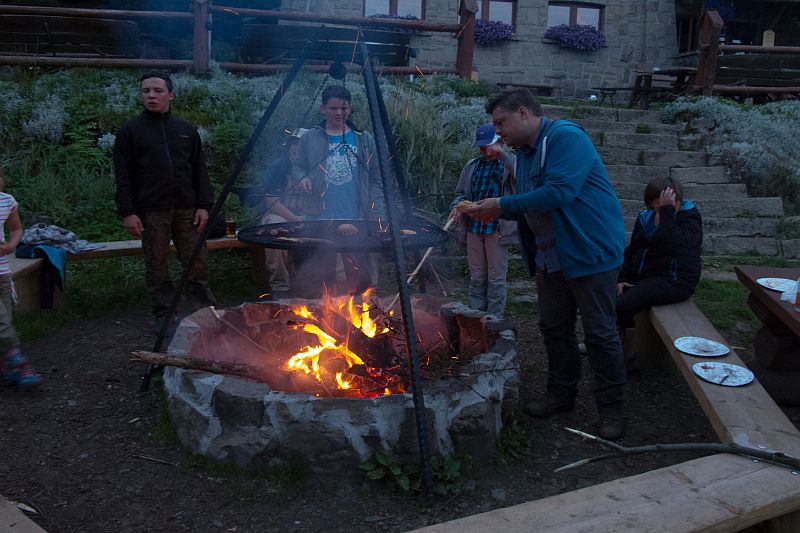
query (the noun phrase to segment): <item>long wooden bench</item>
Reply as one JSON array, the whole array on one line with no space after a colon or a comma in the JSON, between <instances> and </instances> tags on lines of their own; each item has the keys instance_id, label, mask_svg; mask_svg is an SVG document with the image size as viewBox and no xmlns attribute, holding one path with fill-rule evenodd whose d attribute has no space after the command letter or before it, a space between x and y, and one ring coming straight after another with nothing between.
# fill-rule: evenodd
<instances>
[{"instance_id":1,"label":"long wooden bench","mask_svg":"<svg viewBox=\"0 0 800 533\"><path fill-rule=\"evenodd\" d=\"M677 532L700 531L742 531L757 525L753 531L800 531L800 478L789 469L730 454L717 454L590 487L417 530L426 533L482 533L544 531L566 532L623 531L662 531ZM723 387L703 381L692 372L691 365L702 360L677 351L673 340L683 336L700 336L725 343L721 336L692 301L655 307L637 317L637 335L663 354L667 351L679 368L722 442L763 449L781 451L790 456L800 457L800 433L757 381L742 387ZM736 364L744 364L732 350L729 355L714 359Z\"/></svg>"},{"instance_id":2,"label":"long wooden bench","mask_svg":"<svg viewBox=\"0 0 800 533\"><path fill-rule=\"evenodd\" d=\"M40 310L41 281L41 270L45 260L41 258L25 259L10 257L9 262L17 294L17 303L14 312L23 313L35 312ZM140 239L99 243L104 247L76 254L68 254L67 258L69 262L143 255ZM265 279L264 266L264 248L250 246L234 238L219 238L207 240L207 249L212 250L239 248L250 248L252 252L252 258L254 278L261 283ZM64 297L57 289L53 304L53 309L61 309L64 305ZM176 251L173 244L171 250Z\"/></svg>"}]
</instances>

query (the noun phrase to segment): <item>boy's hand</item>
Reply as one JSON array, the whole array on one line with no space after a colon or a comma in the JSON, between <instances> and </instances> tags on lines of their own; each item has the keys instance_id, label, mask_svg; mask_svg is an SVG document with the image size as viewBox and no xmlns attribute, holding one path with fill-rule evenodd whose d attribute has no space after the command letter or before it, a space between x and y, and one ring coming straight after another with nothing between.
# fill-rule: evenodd
<instances>
[{"instance_id":1,"label":"boy's hand","mask_svg":"<svg viewBox=\"0 0 800 533\"><path fill-rule=\"evenodd\" d=\"M500 199L498 198L487 198L478 202L464 211L464 213L472 218L485 222L491 222L499 218L502 213L499 205Z\"/></svg>"},{"instance_id":2,"label":"boy's hand","mask_svg":"<svg viewBox=\"0 0 800 533\"><path fill-rule=\"evenodd\" d=\"M458 210L456 207L453 207L449 215L449 218L453 219L455 224L460 224L462 221L462 215Z\"/></svg>"},{"instance_id":3,"label":"boy's hand","mask_svg":"<svg viewBox=\"0 0 800 533\"><path fill-rule=\"evenodd\" d=\"M617 284L616 289L616 293L617 297L622 296L625 290L633 286L632 284L626 282L622 282Z\"/></svg>"},{"instance_id":4,"label":"boy's hand","mask_svg":"<svg viewBox=\"0 0 800 533\"><path fill-rule=\"evenodd\" d=\"M137 238L142 238L143 226L141 220L136 214L132 214L127 216L123 218L123 224L128 233L133 236Z\"/></svg>"}]
</instances>

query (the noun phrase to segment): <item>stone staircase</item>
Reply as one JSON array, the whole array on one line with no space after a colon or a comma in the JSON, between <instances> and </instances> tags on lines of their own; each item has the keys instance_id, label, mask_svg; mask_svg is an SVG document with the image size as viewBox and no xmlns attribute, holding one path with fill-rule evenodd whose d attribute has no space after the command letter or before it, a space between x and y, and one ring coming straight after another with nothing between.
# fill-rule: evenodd
<instances>
[{"instance_id":1,"label":"stone staircase","mask_svg":"<svg viewBox=\"0 0 800 533\"><path fill-rule=\"evenodd\" d=\"M632 230L637 214L644 208L643 193L645 184L654 177L668 175L678 179L684 187L684 197L692 200L698 205L704 222L704 253L724 255L741 255L755 253L769 256L800 257L800 247L796 241L780 240L777 235L780 218L784 215L781 197L749 197L745 185L731 180L725 168L708 156L703 149L695 151L683 144L680 137L681 125L662 124L659 111L651 111L589 107L576 108L552 106L544 106L545 115L570 120L583 126L589 134L602 157L622 205L628 231Z\"/></svg>"}]
</instances>

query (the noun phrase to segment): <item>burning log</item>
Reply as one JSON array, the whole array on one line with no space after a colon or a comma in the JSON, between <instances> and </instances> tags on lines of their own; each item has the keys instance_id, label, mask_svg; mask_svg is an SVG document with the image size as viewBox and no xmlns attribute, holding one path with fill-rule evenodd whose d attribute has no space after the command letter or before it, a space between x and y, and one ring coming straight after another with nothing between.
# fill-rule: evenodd
<instances>
[{"instance_id":1,"label":"burning log","mask_svg":"<svg viewBox=\"0 0 800 533\"><path fill-rule=\"evenodd\" d=\"M266 382L271 370L267 367L235 362L226 362L186 357L174 356L162 353L143 351L133 351L133 361L161 366L172 366L180 368L198 370L207 372L237 376L261 382Z\"/></svg>"}]
</instances>

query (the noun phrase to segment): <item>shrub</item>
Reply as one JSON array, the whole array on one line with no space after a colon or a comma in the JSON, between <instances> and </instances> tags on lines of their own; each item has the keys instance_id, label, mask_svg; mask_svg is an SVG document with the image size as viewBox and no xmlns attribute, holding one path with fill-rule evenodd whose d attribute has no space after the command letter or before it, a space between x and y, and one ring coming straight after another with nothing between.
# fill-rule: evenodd
<instances>
[{"instance_id":1,"label":"shrub","mask_svg":"<svg viewBox=\"0 0 800 533\"><path fill-rule=\"evenodd\" d=\"M706 97L679 99L666 107L663 112L664 119L669 122L681 120L688 123L688 128L701 128L701 132L708 135L708 153L720 158L733 175L746 182L752 193L763 195L783 195L789 202L788 209L795 212L800 204L800 147L796 140L796 133L800 127L800 101L784 101L755 106L741 106L730 101Z\"/></svg>"},{"instance_id":2,"label":"shrub","mask_svg":"<svg viewBox=\"0 0 800 533\"><path fill-rule=\"evenodd\" d=\"M490 21L477 19L475 22L475 42L480 45L485 46L494 46L506 41L511 40L513 35L513 26L500 21Z\"/></svg>"},{"instance_id":3,"label":"shrub","mask_svg":"<svg viewBox=\"0 0 800 533\"><path fill-rule=\"evenodd\" d=\"M551 27L546 30L544 37L550 39L558 40L562 47L579 51L594 51L607 46L604 34L591 25L571 25L563 24L557 26Z\"/></svg>"}]
</instances>

